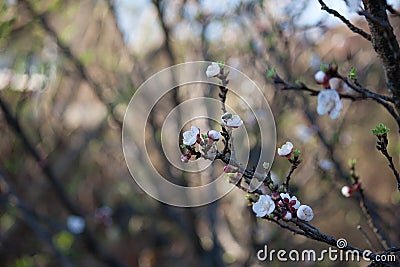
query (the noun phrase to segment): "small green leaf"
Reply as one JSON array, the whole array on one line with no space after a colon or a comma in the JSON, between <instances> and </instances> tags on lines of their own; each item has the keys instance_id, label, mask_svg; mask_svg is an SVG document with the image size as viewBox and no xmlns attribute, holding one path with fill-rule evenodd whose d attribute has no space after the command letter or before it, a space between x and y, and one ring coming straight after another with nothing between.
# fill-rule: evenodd
<instances>
[{"instance_id":1,"label":"small green leaf","mask_svg":"<svg viewBox=\"0 0 400 267\"><path fill-rule=\"evenodd\" d=\"M355 167L356 163L356 159L351 159L349 162L350 167L353 168Z\"/></svg>"},{"instance_id":2,"label":"small green leaf","mask_svg":"<svg viewBox=\"0 0 400 267\"><path fill-rule=\"evenodd\" d=\"M371 130L372 134L374 134L376 136L380 136L386 134L391 130L384 125L385 124L380 123L380 124L376 126L376 128Z\"/></svg>"},{"instance_id":3,"label":"small green leaf","mask_svg":"<svg viewBox=\"0 0 400 267\"><path fill-rule=\"evenodd\" d=\"M208 136L205 134L201 134L201 137L204 139L208 139Z\"/></svg>"},{"instance_id":4,"label":"small green leaf","mask_svg":"<svg viewBox=\"0 0 400 267\"><path fill-rule=\"evenodd\" d=\"M321 64L320 69L322 71L325 73L328 71L329 67L329 65L325 64Z\"/></svg>"},{"instance_id":5,"label":"small green leaf","mask_svg":"<svg viewBox=\"0 0 400 267\"><path fill-rule=\"evenodd\" d=\"M297 149L296 148L293 152L293 154L295 157L299 157L300 155L300 151Z\"/></svg>"},{"instance_id":6,"label":"small green leaf","mask_svg":"<svg viewBox=\"0 0 400 267\"><path fill-rule=\"evenodd\" d=\"M353 80L357 80L358 79L357 75L356 71L357 72L356 68L354 67L352 67L350 71L348 77L349 75L349 78Z\"/></svg>"},{"instance_id":7,"label":"small green leaf","mask_svg":"<svg viewBox=\"0 0 400 267\"><path fill-rule=\"evenodd\" d=\"M268 69L267 74L267 78L271 78L275 76L276 72L275 68L274 67L270 67L272 68Z\"/></svg>"},{"instance_id":8,"label":"small green leaf","mask_svg":"<svg viewBox=\"0 0 400 267\"><path fill-rule=\"evenodd\" d=\"M225 62L221 61L219 61L217 62L220 68L223 69L225 66L226 65Z\"/></svg>"}]
</instances>

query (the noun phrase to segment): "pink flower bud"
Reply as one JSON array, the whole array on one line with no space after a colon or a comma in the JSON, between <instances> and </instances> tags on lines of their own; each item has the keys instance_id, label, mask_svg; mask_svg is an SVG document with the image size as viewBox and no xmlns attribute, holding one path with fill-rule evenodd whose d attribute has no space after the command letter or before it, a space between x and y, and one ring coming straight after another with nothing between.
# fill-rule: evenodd
<instances>
[{"instance_id":1,"label":"pink flower bud","mask_svg":"<svg viewBox=\"0 0 400 267\"><path fill-rule=\"evenodd\" d=\"M191 154L190 153L186 153L186 154L181 155L181 162L184 163L188 163L190 158L191 158Z\"/></svg>"},{"instance_id":2,"label":"pink flower bud","mask_svg":"<svg viewBox=\"0 0 400 267\"><path fill-rule=\"evenodd\" d=\"M232 167L230 165L226 165L226 167L225 165L223 169L225 173L230 173L234 171Z\"/></svg>"}]
</instances>

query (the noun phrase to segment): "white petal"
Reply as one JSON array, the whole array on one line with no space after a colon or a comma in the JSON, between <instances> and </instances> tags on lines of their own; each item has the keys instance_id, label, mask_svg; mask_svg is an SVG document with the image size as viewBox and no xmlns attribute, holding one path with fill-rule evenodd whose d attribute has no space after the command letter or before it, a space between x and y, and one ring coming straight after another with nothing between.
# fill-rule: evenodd
<instances>
[{"instance_id":1,"label":"white petal","mask_svg":"<svg viewBox=\"0 0 400 267\"><path fill-rule=\"evenodd\" d=\"M310 221L312 220L314 215L313 216L313 212L311 208L312 207L310 207L306 205L302 205L298 208L297 213L297 217L302 220L306 221Z\"/></svg>"},{"instance_id":2,"label":"white petal","mask_svg":"<svg viewBox=\"0 0 400 267\"><path fill-rule=\"evenodd\" d=\"M210 78L210 77L214 77L218 75L220 72L220 68L218 63L213 62L213 63L210 64L212 65L209 65L206 71L206 76Z\"/></svg>"}]
</instances>

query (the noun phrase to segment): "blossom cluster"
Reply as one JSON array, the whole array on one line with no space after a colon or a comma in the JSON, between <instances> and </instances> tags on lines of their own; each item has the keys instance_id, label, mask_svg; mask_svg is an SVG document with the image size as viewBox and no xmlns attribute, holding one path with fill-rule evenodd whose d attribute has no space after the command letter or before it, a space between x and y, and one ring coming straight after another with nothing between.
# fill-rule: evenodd
<instances>
[{"instance_id":1,"label":"blossom cluster","mask_svg":"<svg viewBox=\"0 0 400 267\"><path fill-rule=\"evenodd\" d=\"M252 208L257 217L263 217L271 215L271 213L273 217L274 215L285 220L290 220L294 217L307 222L312 220L314 215L312 209L307 205L302 205L296 196L292 196L286 192L282 192L280 188L280 190L272 190L271 195L265 194L264 190L263 192L264 194L260 196L257 202L253 204ZM297 162L300 153L298 150L294 150L294 147L292 143L288 141L279 148L278 148L277 152L279 156L287 158L293 163ZM292 160L291 158L294 153L294 159ZM269 164L264 164L268 167L269 167Z\"/></svg>"},{"instance_id":2,"label":"blossom cluster","mask_svg":"<svg viewBox=\"0 0 400 267\"><path fill-rule=\"evenodd\" d=\"M353 93L353 90L343 80L336 77L331 77L328 71L321 70L315 73L314 78L317 84L323 85L324 90L320 91L318 95L318 101L317 112L319 115L323 115L328 114L331 119L335 119L339 116L341 111L343 107L340 97L339 93Z\"/></svg>"},{"instance_id":3,"label":"blossom cluster","mask_svg":"<svg viewBox=\"0 0 400 267\"><path fill-rule=\"evenodd\" d=\"M258 201L253 204L252 209L257 217L264 217L269 215L274 214L285 220L290 220L293 218L297 218L304 221L311 221L314 215L312 209L307 205L301 205L300 201L295 196L291 196L287 193L280 193L274 192L270 195L260 195Z\"/></svg>"},{"instance_id":4,"label":"blossom cluster","mask_svg":"<svg viewBox=\"0 0 400 267\"><path fill-rule=\"evenodd\" d=\"M183 145L187 148L185 153L181 156L181 160L184 164L188 162L192 156L192 152L194 148L193 146L197 144L202 145L203 149L207 154L210 158L212 154L216 152L215 143L222 137L221 133L216 130L210 130L205 134L201 134L199 128L195 126L191 126L190 130L184 132L182 141ZM224 127L228 129L232 129L237 128L243 124L243 122L238 115L234 114L226 113L221 116L221 121Z\"/></svg>"}]
</instances>

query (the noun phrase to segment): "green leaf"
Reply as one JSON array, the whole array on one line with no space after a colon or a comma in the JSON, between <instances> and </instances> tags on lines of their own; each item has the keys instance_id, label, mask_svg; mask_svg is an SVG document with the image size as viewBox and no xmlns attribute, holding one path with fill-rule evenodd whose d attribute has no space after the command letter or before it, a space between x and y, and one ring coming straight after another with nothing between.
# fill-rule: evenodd
<instances>
[{"instance_id":1,"label":"green leaf","mask_svg":"<svg viewBox=\"0 0 400 267\"><path fill-rule=\"evenodd\" d=\"M372 134L374 134L376 136L380 136L386 134L391 130L383 124L381 122L380 124L376 126L376 128L371 130Z\"/></svg>"},{"instance_id":2,"label":"green leaf","mask_svg":"<svg viewBox=\"0 0 400 267\"><path fill-rule=\"evenodd\" d=\"M351 159L349 162L350 167L353 168L355 167L356 163L356 159Z\"/></svg>"},{"instance_id":3,"label":"green leaf","mask_svg":"<svg viewBox=\"0 0 400 267\"><path fill-rule=\"evenodd\" d=\"M322 71L325 73L328 71L329 67L329 65L325 64L321 64L320 69Z\"/></svg>"},{"instance_id":4,"label":"green leaf","mask_svg":"<svg viewBox=\"0 0 400 267\"><path fill-rule=\"evenodd\" d=\"M356 71L357 71L355 67L352 67L350 71L348 77L349 75L349 78L353 80L357 80L358 79Z\"/></svg>"},{"instance_id":5,"label":"green leaf","mask_svg":"<svg viewBox=\"0 0 400 267\"><path fill-rule=\"evenodd\" d=\"M54 236L53 240L57 247L61 248L59 249L65 252L69 250L71 247L74 240L74 239L73 235L66 231L63 231Z\"/></svg>"},{"instance_id":6,"label":"green leaf","mask_svg":"<svg viewBox=\"0 0 400 267\"><path fill-rule=\"evenodd\" d=\"M297 149L296 148L293 152L293 154L295 157L299 157L300 155L300 151Z\"/></svg>"},{"instance_id":7,"label":"green leaf","mask_svg":"<svg viewBox=\"0 0 400 267\"><path fill-rule=\"evenodd\" d=\"M275 76L276 72L275 68L274 67L270 67L272 68L268 69L267 74L267 78L271 78Z\"/></svg>"}]
</instances>

